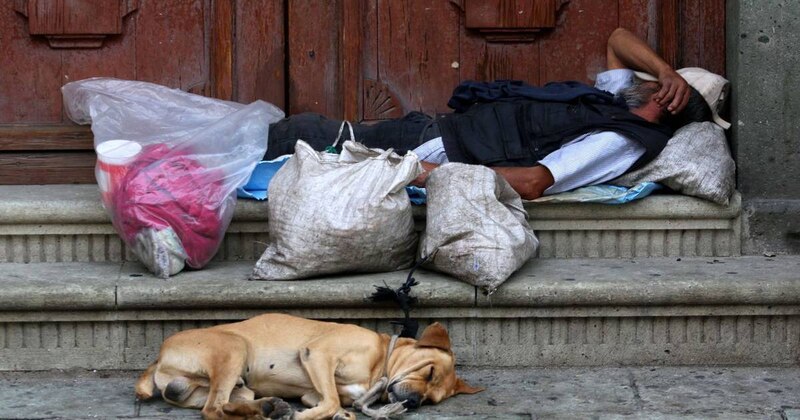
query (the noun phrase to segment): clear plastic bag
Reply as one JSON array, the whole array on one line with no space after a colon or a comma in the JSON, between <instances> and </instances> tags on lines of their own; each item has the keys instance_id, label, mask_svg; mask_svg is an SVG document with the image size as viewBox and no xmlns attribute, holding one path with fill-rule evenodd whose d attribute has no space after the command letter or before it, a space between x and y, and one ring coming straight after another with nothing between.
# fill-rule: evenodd
<instances>
[{"instance_id":1,"label":"clear plastic bag","mask_svg":"<svg viewBox=\"0 0 800 420\"><path fill-rule=\"evenodd\" d=\"M204 97L150 83L106 78L93 78L66 84L62 89L66 115L78 124L91 123L98 160L96 173L104 204L118 233L141 261L158 276L165 278L180 271L185 264L193 268L202 268L216 253L231 220L236 202L236 188L243 186L266 150L269 125L283 117L283 111L261 100L247 105Z\"/></svg>"}]
</instances>

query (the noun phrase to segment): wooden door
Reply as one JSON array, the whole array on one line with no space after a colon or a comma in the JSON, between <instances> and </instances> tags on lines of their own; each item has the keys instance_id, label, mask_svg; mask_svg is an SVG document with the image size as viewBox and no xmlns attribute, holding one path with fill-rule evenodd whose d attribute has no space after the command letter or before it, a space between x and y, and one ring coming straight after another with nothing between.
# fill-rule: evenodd
<instances>
[{"instance_id":1,"label":"wooden door","mask_svg":"<svg viewBox=\"0 0 800 420\"><path fill-rule=\"evenodd\" d=\"M454 87L462 80L522 79L537 85L556 80L576 80L592 83L596 74L605 68L606 40L616 27L625 27L644 39L675 67L701 66L720 74L725 74L725 0L718 0L360 0L342 2L342 25L339 29L342 60L340 86L345 88L340 110L350 119L371 120L395 117L412 110L419 110L431 114L449 111L446 103Z\"/></svg>"},{"instance_id":2,"label":"wooden door","mask_svg":"<svg viewBox=\"0 0 800 420\"><path fill-rule=\"evenodd\" d=\"M522 79L535 84L567 79L591 82L605 64L605 42L615 27L624 26L645 39L676 67L700 66L724 75L725 0L12 0L0 3L0 183L94 183L91 132L64 119L59 88L66 82L96 75L149 81L205 95L244 102L262 98L286 110L287 114L309 111L363 122L397 117L415 109L432 114L449 111L445 105L454 87L462 80Z\"/></svg>"},{"instance_id":3,"label":"wooden door","mask_svg":"<svg viewBox=\"0 0 800 420\"><path fill-rule=\"evenodd\" d=\"M64 117L60 87L67 82L95 76L104 76L153 82L195 93L245 102L263 99L282 107L285 103L284 2L280 0L8 0L0 2L0 146L0 184L75 183L94 183L91 132L86 128L73 125Z\"/></svg>"}]
</instances>

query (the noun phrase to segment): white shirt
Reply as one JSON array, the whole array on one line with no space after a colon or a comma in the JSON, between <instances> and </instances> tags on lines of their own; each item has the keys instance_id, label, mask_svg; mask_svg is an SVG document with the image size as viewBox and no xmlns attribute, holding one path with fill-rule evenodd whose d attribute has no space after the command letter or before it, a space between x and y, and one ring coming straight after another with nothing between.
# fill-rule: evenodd
<instances>
[{"instance_id":1,"label":"white shirt","mask_svg":"<svg viewBox=\"0 0 800 420\"><path fill-rule=\"evenodd\" d=\"M554 184L543 193L548 195L571 190L579 187L604 183L625 173L646 151L644 146L613 131L596 131L579 137L566 144L538 162L549 169L553 176ZM627 69L614 69L597 74L596 87L614 94L633 83L634 71ZM414 150L421 160L439 164L448 163L441 136L423 144Z\"/></svg>"}]
</instances>

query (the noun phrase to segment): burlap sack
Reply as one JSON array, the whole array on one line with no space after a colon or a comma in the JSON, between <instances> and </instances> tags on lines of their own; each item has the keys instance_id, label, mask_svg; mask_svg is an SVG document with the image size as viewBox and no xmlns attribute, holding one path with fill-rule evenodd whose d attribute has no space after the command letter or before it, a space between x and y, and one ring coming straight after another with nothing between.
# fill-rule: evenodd
<instances>
[{"instance_id":1,"label":"burlap sack","mask_svg":"<svg viewBox=\"0 0 800 420\"><path fill-rule=\"evenodd\" d=\"M417 242L410 202L404 187L422 172L416 154L410 153L402 158L390 150L369 149L358 143L346 141L340 155L314 151L306 142L298 141L294 154L275 175L269 186L269 223L270 237L268 247L256 264L252 279L267 280L281 280L298 279L344 272L376 272L400 270L412 266Z\"/></svg>"},{"instance_id":2,"label":"burlap sack","mask_svg":"<svg viewBox=\"0 0 800 420\"><path fill-rule=\"evenodd\" d=\"M680 193L706 199L722 205L727 205L735 187L735 164L731 156L723 129L714 123L706 122L702 123L692 123L678 130L658 156L644 167L626 174L610 182L615 185L632 186L645 182L658 182Z\"/></svg>"},{"instance_id":3,"label":"burlap sack","mask_svg":"<svg viewBox=\"0 0 800 420\"><path fill-rule=\"evenodd\" d=\"M420 240L419 258L431 255L425 265L430 268L453 276L470 284L481 287L486 293L491 293L536 253L539 243L527 221L527 216L520 197L502 177L487 167L450 162L436 169L430 175L426 183L428 196L426 229Z\"/></svg>"}]
</instances>

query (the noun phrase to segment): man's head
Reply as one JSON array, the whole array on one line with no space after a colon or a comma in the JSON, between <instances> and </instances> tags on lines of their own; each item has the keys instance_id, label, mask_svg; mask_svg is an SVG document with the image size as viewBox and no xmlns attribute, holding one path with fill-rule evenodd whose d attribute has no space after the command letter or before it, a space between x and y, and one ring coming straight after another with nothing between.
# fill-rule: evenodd
<instances>
[{"instance_id":1,"label":"man's head","mask_svg":"<svg viewBox=\"0 0 800 420\"><path fill-rule=\"evenodd\" d=\"M658 82L634 78L633 84L619 91L618 96L622 98L632 112L652 122L657 122L669 126L673 131L692 122L713 121L713 114L711 109L701 93L691 86L689 100L685 108L679 114L673 114L655 100L655 96L661 88Z\"/></svg>"},{"instance_id":2,"label":"man's head","mask_svg":"<svg viewBox=\"0 0 800 420\"><path fill-rule=\"evenodd\" d=\"M712 121L727 130L731 125L719 116L726 100L730 84L726 78L701 68L692 67L677 70L678 74L690 85L690 98L687 106L679 113L674 115L655 108L657 104L649 104L647 97L653 103L653 91L658 92L660 86L656 77L650 74L641 72L635 72L634 85L620 94L633 112L651 121L657 121L676 129L691 122Z\"/></svg>"},{"instance_id":3,"label":"man's head","mask_svg":"<svg viewBox=\"0 0 800 420\"><path fill-rule=\"evenodd\" d=\"M390 381L384 398L392 402L404 401L405 408L414 409L425 403L435 404L445 399L460 393L470 394L482 391L482 388L471 387L455 374L455 361L446 329L438 323L434 323L426 328L417 342L412 345L399 347L393 352L389 367L389 373Z\"/></svg>"}]
</instances>

